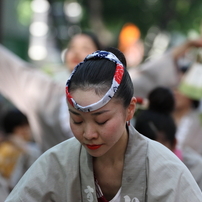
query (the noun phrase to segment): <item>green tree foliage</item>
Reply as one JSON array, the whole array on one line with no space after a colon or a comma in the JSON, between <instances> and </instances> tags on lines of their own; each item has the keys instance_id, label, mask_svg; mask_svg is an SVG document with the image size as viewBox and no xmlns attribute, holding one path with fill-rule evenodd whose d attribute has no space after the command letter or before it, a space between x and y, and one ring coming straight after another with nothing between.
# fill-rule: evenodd
<instances>
[{"instance_id":1,"label":"green tree foliage","mask_svg":"<svg viewBox=\"0 0 202 202\"><path fill-rule=\"evenodd\" d=\"M116 31L121 28L124 23L128 22L132 22L137 25L140 29L143 36L147 33L148 29L152 26L158 26L161 30L165 30L170 32L177 31L186 35L189 30L193 29L200 32L202 16L202 0L123 0L118 0L114 1L106 0L102 0L102 16L104 23L112 32ZM85 9L88 9L88 5L92 0L86 1L80 1L84 6ZM85 16L84 20L89 20L89 17L93 17L91 16ZM88 15L90 12L84 12Z\"/></svg>"}]
</instances>

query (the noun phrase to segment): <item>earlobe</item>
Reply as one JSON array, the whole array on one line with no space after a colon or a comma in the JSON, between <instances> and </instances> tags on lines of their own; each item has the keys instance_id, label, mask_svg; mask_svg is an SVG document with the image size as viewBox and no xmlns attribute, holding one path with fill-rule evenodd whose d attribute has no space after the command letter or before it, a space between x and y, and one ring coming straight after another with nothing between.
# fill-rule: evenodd
<instances>
[{"instance_id":1,"label":"earlobe","mask_svg":"<svg viewBox=\"0 0 202 202\"><path fill-rule=\"evenodd\" d=\"M136 103L137 101L135 97L132 97L131 101L128 107L127 121L131 120L133 118L135 111L136 107Z\"/></svg>"}]
</instances>

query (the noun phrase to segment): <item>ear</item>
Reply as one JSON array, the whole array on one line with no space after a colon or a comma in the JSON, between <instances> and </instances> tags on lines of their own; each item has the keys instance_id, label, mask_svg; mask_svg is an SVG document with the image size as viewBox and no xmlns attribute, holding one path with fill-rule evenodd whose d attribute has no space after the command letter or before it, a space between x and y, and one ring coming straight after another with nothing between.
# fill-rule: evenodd
<instances>
[{"instance_id":1,"label":"ear","mask_svg":"<svg viewBox=\"0 0 202 202\"><path fill-rule=\"evenodd\" d=\"M128 121L132 119L134 115L136 107L136 103L137 101L135 97L132 97L131 101L127 109L127 115L126 119L127 117L126 121Z\"/></svg>"}]
</instances>

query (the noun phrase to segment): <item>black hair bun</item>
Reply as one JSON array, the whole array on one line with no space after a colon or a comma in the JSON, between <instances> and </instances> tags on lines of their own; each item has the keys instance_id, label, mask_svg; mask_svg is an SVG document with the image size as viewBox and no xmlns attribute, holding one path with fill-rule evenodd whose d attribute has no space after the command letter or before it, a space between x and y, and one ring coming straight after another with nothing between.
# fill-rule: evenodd
<instances>
[{"instance_id":1,"label":"black hair bun","mask_svg":"<svg viewBox=\"0 0 202 202\"><path fill-rule=\"evenodd\" d=\"M116 56L121 62L124 66L126 68L127 65L125 56L124 55L120 50L114 47L109 47L105 49L105 50L114 54L115 56L116 54Z\"/></svg>"},{"instance_id":2,"label":"black hair bun","mask_svg":"<svg viewBox=\"0 0 202 202\"><path fill-rule=\"evenodd\" d=\"M149 103L149 109L162 113L170 113L174 110L175 104L175 102L173 94L170 89L169 89L165 87L157 87L149 93L148 97Z\"/></svg>"}]
</instances>

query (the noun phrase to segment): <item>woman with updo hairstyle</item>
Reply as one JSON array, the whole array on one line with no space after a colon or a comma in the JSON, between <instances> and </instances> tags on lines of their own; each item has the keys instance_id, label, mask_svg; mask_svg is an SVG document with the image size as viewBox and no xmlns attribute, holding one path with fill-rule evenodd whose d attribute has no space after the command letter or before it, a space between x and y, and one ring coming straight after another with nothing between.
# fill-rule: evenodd
<instances>
[{"instance_id":1,"label":"woman with updo hairstyle","mask_svg":"<svg viewBox=\"0 0 202 202\"><path fill-rule=\"evenodd\" d=\"M110 48L107 50L99 50L87 56L84 60L75 67L66 85L66 95L70 116L70 124L74 137L55 146L44 153L35 163L22 178L18 184L7 199L6 202L35 201L39 201L43 202L47 201L56 202L61 201L76 202L80 201L87 202L144 202L169 201L188 202L193 201L198 202L202 201L202 194L190 172L176 156L162 145L145 137L136 131L130 123L135 111L136 99L133 95L133 86L129 75L127 71L124 55L118 50L114 48Z\"/></svg>"},{"instance_id":2,"label":"woman with updo hairstyle","mask_svg":"<svg viewBox=\"0 0 202 202\"><path fill-rule=\"evenodd\" d=\"M89 90L89 89L93 89L97 95L101 95L105 94L110 87L114 76L114 74L116 67L110 60L101 60L98 65L97 58L86 61L83 65L82 63L82 68L80 68L76 71L72 77L71 82L69 89L69 91L74 91L78 89ZM134 94L133 85L130 77L128 73L128 71L126 71L126 61L124 56L118 49L112 48L107 48L112 51L110 52L115 52L120 59L122 63L124 68L123 69L124 73L123 74L122 81L115 95L114 94L114 98L120 99L125 107L129 107L128 106Z\"/></svg>"}]
</instances>

